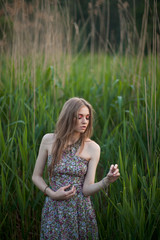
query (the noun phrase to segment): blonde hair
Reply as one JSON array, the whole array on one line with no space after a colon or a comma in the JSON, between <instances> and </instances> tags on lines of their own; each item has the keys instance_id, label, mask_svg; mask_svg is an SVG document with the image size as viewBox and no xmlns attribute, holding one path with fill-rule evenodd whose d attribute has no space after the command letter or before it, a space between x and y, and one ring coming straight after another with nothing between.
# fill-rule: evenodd
<instances>
[{"instance_id":1,"label":"blonde hair","mask_svg":"<svg viewBox=\"0 0 160 240\"><path fill-rule=\"evenodd\" d=\"M52 162L49 167L49 173L51 174L54 167L60 160L62 155L62 151L63 151L65 146L67 146L70 138L74 132L74 131L76 124L75 118L77 119L79 109L84 106L86 106L89 110L90 117L88 126L85 132L80 134L82 135L80 137L82 141L81 147L81 151L82 151L84 144L84 143L86 139L91 137L93 128L93 109L90 103L88 103L85 99L76 97L73 97L66 101L60 113L59 118L56 125L55 134L55 140L52 149Z\"/></svg>"}]
</instances>

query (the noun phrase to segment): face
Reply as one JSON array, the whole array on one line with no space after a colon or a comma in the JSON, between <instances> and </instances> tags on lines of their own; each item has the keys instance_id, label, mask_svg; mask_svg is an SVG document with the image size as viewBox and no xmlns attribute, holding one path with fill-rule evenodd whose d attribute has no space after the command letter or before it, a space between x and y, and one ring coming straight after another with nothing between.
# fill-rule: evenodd
<instances>
[{"instance_id":1,"label":"face","mask_svg":"<svg viewBox=\"0 0 160 240\"><path fill-rule=\"evenodd\" d=\"M90 115L88 107L84 106L80 108L77 115L77 121L75 129L76 132L83 133L85 132L87 128L89 123Z\"/></svg>"}]
</instances>

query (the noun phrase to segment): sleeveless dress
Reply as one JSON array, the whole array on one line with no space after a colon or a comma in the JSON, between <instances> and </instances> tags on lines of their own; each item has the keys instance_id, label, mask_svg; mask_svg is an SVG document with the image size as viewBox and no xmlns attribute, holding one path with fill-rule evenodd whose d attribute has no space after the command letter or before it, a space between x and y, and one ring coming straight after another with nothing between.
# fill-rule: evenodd
<instances>
[{"instance_id":1,"label":"sleeveless dress","mask_svg":"<svg viewBox=\"0 0 160 240\"><path fill-rule=\"evenodd\" d=\"M82 191L84 179L87 171L88 165L88 161L85 159L75 155L77 151L81 144L80 140L74 144L70 145L70 147L64 150L62 154L62 158L59 164L56 165L53 172L53 176L49 180L50 187L53 191L57 191L60 187L70 185L76 187L76 193L71 199L65 200L53 200L47 196L45 200L44 206L42 210L40 239L43 240L85 240L89 239L94 240L98 240L98 231L95 213L91 202L90 197L85 197ZM50 165L52 158L51 154L48 157L48 166Z\"/></svg>"}]
</instances>

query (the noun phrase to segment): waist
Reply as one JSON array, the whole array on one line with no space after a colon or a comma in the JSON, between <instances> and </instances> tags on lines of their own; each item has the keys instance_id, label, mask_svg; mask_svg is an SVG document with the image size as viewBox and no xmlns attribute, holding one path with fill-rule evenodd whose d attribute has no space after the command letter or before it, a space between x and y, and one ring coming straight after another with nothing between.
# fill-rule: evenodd
<instances>
[{"instance_id":1,"label":"waist","mask_svg":"<svg viewBox=\"0 0 160 240\"><path fill-rule=\"evenodd\" d=\"M66 176L61 175L61 177L57 176L52 176L54 177L50 178L50 186L53 191L57 191L59 188L64 187L70 185L66 190L67 191L68 191L74 186L76 187L76 191L82 191L84 180L85 179L81 177L69 176L64 175Z\"/></svg>"}]
</instances>

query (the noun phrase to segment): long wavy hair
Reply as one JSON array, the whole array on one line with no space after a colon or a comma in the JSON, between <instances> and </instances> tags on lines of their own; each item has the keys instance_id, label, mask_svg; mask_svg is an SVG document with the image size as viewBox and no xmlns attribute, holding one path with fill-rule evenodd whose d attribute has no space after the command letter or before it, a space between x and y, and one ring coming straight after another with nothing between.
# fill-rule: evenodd
<instances>
[{"instance_id":1,"label":"long wavy hair","mask_svg":"<svg viewBox=\"0 0 160 240\"><path fill-rule=\"evenodd\" d=\"M90 103L85 100L86 99L75 97L73 97L66 101L60 113L59 118L56 125L55 134L55 140L53 144L52 151L52 161L49 167L49 174L51 175L55 165L60 161L64 148L67 146L71 137L74 132L75 127L77 122L78 112L80 108L86 106L89 110L90 117L89 119L89 123L85 132L80 134L82 135L80 137L82 141L80 151L81 152L84 146L84 143L86 139L91 137L93 129L93 109Z\"/></svg>"}]
</instances>

